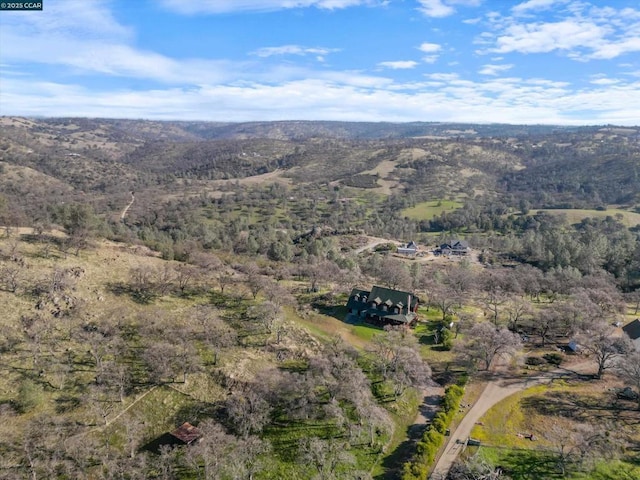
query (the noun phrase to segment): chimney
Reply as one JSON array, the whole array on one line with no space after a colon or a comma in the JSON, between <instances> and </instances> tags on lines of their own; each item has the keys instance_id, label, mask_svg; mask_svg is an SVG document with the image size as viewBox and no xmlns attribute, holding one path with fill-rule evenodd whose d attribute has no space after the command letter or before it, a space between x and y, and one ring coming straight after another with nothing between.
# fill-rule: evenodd
<instances>
[{"instance_id":1,"label":"chimney","mask_svg":"<svg viewBox=\"0 0 640 480\"><path fill-rule=\"evenodd\" d=\"M408 295L407 312L407 314L411 312L411 295Z\"/></svg>"}]
</instances>

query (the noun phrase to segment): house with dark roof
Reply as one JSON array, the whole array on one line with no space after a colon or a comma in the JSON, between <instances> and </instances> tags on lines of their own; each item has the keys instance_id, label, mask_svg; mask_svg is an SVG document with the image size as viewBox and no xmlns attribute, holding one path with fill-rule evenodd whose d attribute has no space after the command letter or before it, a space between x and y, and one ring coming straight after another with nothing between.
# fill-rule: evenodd
<instances>
[{"instance_id":1,"label":"house with dark roof","mask_svg":"<svg viewBox=\"0 0 640 480\"><path fill-rule=\"evenodd\" d=\"M355 289L351 292L347 305L348 312L365 322L379 327L404 325L409 327L414 326L417 321L417 311L420 300L417 296L409 292L374 286L371 291Z\"/></svg>"},{"instance_id":2,"label":"house with dark roof","mask_svg":"<svg viewBox=\"0 0 640 480\"><path fill-rule=\"evenodd\" d=\"M640 319L636 319L621 328L625 334L626 333L633 343L637 351L640 351Z\"/></svg>"},{"instance_id":3,"label":"house with dark roof","mask_svg":"<svg viewBox=\"0 0 640 480\"><path fill-rule=\"evenodd\" d=\"M416 254L418 250L417 244L413 241L412 241L405 245L407 246L402 246L397 248L397 252L398 254L409 255L416 255Z\"/></svg>"},{"instance_id":4,"label":"house with dark roof","mask_svg":"<svg viewBox=\"0 0 640 480\"><path fill-rule=\"evenodd\" d=\"M468 242L464 240L452 240L452 241L444 243L437 247L434 253L447 256L452 255L467 255L471 250Z\"/></svg>"}]
</instances>

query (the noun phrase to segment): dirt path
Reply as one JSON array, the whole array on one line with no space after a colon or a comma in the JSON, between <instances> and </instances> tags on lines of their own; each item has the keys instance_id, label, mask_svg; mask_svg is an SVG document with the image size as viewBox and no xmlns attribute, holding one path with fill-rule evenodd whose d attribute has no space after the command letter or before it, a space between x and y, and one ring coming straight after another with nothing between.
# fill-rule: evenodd
<instances>
[{"instance_id":1,"label":"dirt path","mask_svg":"<svg viewBox=\"0 0 640 480\"><path fill-rule=\"evenodd\" d=\"M131 200L129 203L123 210L120 217L123 222L125 218L128 211L133 204L135 200L135 197L132 191L131 196Z\"/></svg>"},{"instance_id":2,"label":"dirt path","mask_svg":"<svg viewBox=\"0 0 640 480\"><path fill-rule=\"evenodd\" d=\"M548 383L555 379L572 376L587 369L593 369L593 362L583 362L572 366L570 370L561 368L551 371L538 372L524 377L515 378L506 376L502 373L497 373L498 377L490 380L478 399L454 431L452 431L447 444L436 464L430 477L434 480L444 479L456 459L463 449L463 445L469 437L474 426L489 409L502 400L518 392L543 383Z\"/></svg>"},{"instance_id":3,"label":"dirt path","mask_svg":"<svg viewBox=\"0 0 640 480\"><path fill-rule=\"evenodd\" d=\"M367 250L374 248L380 244L389 243L397 243L393 241L388 239L376 237L372 237L368 236L368 243L365 245L356 249L354 252L357 254L359 254Z\"/></svg>"}]
</instances>

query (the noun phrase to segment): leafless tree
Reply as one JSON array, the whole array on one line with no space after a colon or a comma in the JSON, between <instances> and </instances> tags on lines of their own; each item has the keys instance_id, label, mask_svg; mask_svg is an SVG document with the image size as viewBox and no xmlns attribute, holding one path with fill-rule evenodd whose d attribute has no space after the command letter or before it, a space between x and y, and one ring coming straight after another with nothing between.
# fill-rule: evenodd
<instances>
[{"instance_id":1,"label":"leafless tree","mask_svg":"<svg viewBox=\"0 0 640 480\"><path fill-rule=\"evenodd\" d=\"M14 262L14 264L0 264L0 288L9 292L16 293L21 285L22 281L23 274L22 269L18 264Z\"/></svg>"},{"instance_id":2,"label":"leafless tree","mask_svg":"<svg viewBox=\"0 0 640 480\"><path fill-rule=\"evenodd\" d=\"M402 328L389 328L383 333L373 337L370 349L373 354L373 361L383 378L392 382L396 396L400 394L409 386L417 387L425 384L430 377L431 371L427 364L420 357L417 340L412 333Z\"/></svg>"},{"instance_id":3,"label":"leafless tree","mask_svg":"<svg viewBox=\"0 0 640 480\"><path fill-rule=\"evenodd\" d=\"M444 285L437 284L432 291L431 303L439 308L442 313L442 321L445 322L448 317L453 314L455 306L460 305L461 299L456 293Z\"/></svg>"},{"instance_id":4,"label":"leafless tree","mask_svg":"<svg viewBox=\"0 0 640 480\"><path fill-rule=\"evenodd\" d=\"M254 391L250 389L243 393L237 392L228 397L225 403L227 415L231 423L232 427L241 437L246 439L252 433L257 434L261 432L264 426L268 423L271 410L269 404Z\"/></svg>"},{"instance_id":5,"label":"leafless tree","mask_svg":"<svg viewBox=\"0 0 640 480\"><path fill-rule=\"evenodd\" d=\"M487 371L497 356L508 355L513 355L521 346L520 337L516 334L511 332L505 328L496 328L493 324L486 322L482 322L473 326L469 331L467 336L468 340L462 344L456 345L456 350L461 354L468 357L473 361L481 361Z\"/></svg>"},{"instance_id":6,"label":"leafless tree","mask_svg":"<svg viewBox=\"0 0 640 480\"><path fill-rule=\"evenodd\" d=\"M616 360L620 357L626 354L631 353L633 349L633 345L628 337L624 336L615 336L613 327L601 322L577 337L578 342L583 349L594 357L598 367L596 377L601 378L604 372L615 364Z\"/></svg>"},{"instance_id":7,"label":"leafless tree","mask_svg":"<svg viewBox=\"0 0 640 480\"><path fill-rule=\"evenodd\" d=\"M640 310L640 289L638 289L628 293L625 295L625 299L633 305L634 313L632 314L637 315Z\"/></svg>"},{"instance_id":8,"label":"leafless tree","mask_svg":"<svg viewBox=\"0 0 640 480\"><path fill-rule=\"evenodd\" d=\"M254 300L256 299L258 294L262 291L266 283L263 277L258 273L257 268L249 272L246 283L251 293Z\"/></svg>"},{"instance_id":9,"label":"leafless tree","mask_svg":"<svg viewBox=\"0 0 640 480\"><path fill-rule=\"evenodd\" d=\"M412 283L412 279L404 263L400 260L390 256L388 256L383 259L381 266L381 280L387 287L395 289L398 288L408 288Z\"/></svg>"},{"instance_id":10,"label":"leafless tree","mask_svg":"<svg viewBox=\"0 0 640 480\"><path fill-rule=\"evenodd\" d=\"M236 279L234 275L230 273L225 270L221 270L216 276L217 281L220 287L220 291L224 294L225 288L235 283Z\"/></svg>"},{"instance_id":11,"label":"leafless tree","mask_svg":"<svg viewBox=\"0 0 640 480\"><path fill-rule=\"evenodd\" d=\"M622 378L636 389L638 404L638 408L640 411L640 351L635 350L619 358L616 364L616 371Z\"/></svg>"},{"instance_id":12,"label":"leafless tree","mask_svg":"<svg viewBox=\"0 0 640 480\"><path fill-rule=\"evenodd\" d=\"M526 319L530 318L533 313L530 303L521 297L519 296L511 295L506 303L504 307L504 312L506 313L508 321L508 328L513 331L517 332L520 328L522 324Z\"/></svg>"},{"instance_id":13,"label":"leafless tree","mask_svg":"<svg viewBox=\"0 0 640 480\"><path fill-rule=\"evenodd\" d=\"M350 478L346 472L339 476L339 467L344 470L356 464L355 457L346 451L343 444L336 439L323 440L316 437L302 439L299 446L300 460L313 468L315 474L313 478L320 480L333 480L337 478Z\"/></svg>"},{"instance_id":14,"label":"leafless tree","mask_svg":"<svg viewBox=\"0 0 640 480\"><path fill-rule=\"evenodd\" d=\"M452 466L449 472L441 478L435 478L432 480L509 480L508 476L502 472L502 470L491 465L476 455L465 461L457 460Z\"/></svg>"},{"instance_id":15,"label":"leafless tree","mask_svg":"<svg viewBox=\"0 0 640 480\"><path fill-rule=\"evenodd\" d=\"M175 278L178 284L181 294L184 295L189 285L198 280L198 276L199 270L195 267L191 265L187 264L179 264L174 268L174 272Z\"/></svg>"}]
</instances>

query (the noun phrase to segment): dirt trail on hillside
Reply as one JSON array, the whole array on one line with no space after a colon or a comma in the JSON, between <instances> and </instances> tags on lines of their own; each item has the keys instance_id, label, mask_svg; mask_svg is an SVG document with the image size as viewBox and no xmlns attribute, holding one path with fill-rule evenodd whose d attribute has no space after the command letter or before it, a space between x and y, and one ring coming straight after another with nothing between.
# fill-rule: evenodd
<instances>
[{"instance_id":1,"label":"dirt trail on hillside","mask_svg":"<svg viewBox=\"0 0 640 480\"><path fill-rule=\"evenodd\" d=\"M132 191L131 196L131 200L128 205L124 208L120 216L121 220L124 221L128 211L133 204L135 200L135 197Z\"/></svg>"}]
</instances>

